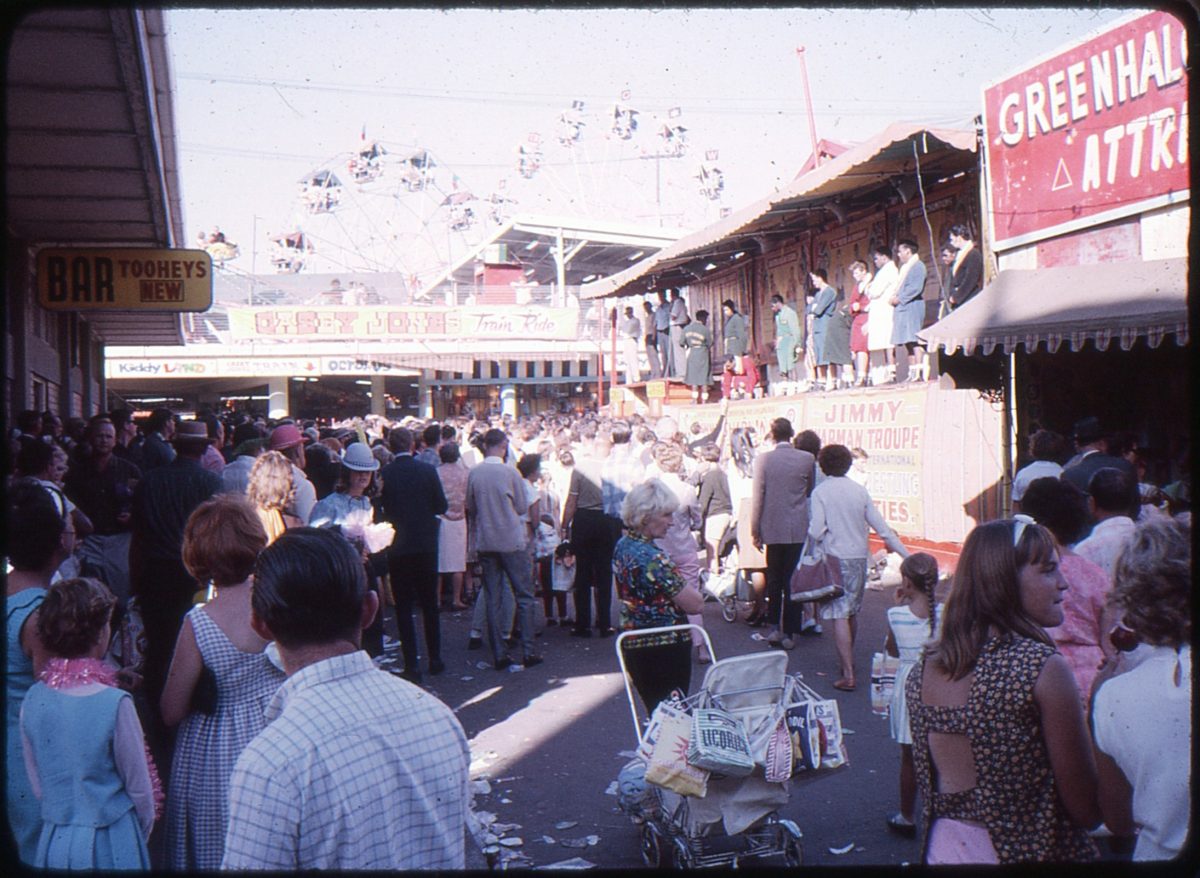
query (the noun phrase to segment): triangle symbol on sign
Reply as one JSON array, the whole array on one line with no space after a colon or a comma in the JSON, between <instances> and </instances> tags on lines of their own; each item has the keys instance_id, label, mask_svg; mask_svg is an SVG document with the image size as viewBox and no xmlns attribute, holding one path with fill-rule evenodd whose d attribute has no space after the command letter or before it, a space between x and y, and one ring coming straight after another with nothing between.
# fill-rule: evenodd
<instances>
[{"instance_id":1,"label":"triangle symbol on sign","mask_svg":"<svg viewBox=\"0 0 1200 878\"><path fill-rule=\"evenodd\" d=\"M1072 187L1073 183L1066 165L1064 159L1060 157L1058 163L1051 191L1057 191Z\"/></svg>"}]
</instances>

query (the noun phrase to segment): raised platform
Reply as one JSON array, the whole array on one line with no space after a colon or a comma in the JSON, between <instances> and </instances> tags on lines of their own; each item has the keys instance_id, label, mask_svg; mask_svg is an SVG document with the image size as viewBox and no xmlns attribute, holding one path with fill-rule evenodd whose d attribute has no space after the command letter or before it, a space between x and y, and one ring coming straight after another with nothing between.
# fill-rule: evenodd
<instances>
[{"instance_id":1,"label":"raised platform","mask_svg":"<svg viewBox=\"0 0 1200 878\"><path fill-rule=\"evenodd\" d=\"M691 389L681 381L664 378L650 380L617 386L611 396L610 404L611 410L617 417L624 417L636 413L644 413L653 418L662 416L664 407L684 406L693 404ZM710 388L709 402L720 399L720 385Z\"/></svg>"}]
</instances>

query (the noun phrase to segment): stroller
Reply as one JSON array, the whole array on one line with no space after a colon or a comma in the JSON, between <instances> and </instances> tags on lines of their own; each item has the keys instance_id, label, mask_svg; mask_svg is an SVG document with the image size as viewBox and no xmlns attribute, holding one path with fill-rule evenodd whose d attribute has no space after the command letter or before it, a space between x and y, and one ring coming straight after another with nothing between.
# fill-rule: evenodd
<instances>
[{"instance_id":1,"label":"stroller","mask_svg":"<svg viewBox=\"0 0 1200 878\"><path fill-rule=\"evenodd\" d=\"M624 632L615 643L637 736L643 738L633 691L620 646L626 638L695 628L702 633L715 662L707 669L701 690L681 703L684 708L719 707L739 718L747 732L757 767L746 777L709 777L704 797L684 796L645 780L645 763L638 759L626 766L618 783L618 804L641 828L640 844L643 861L648 867L702 868L722 866L737 867L746 861L779 858L783 865L796 866L802 862L802 833L793 821L779 817L778 810L789 802L789 782L767 782L763 769L766 749L787 704L796 696L796 681L787 674L787 653L771 651L717 660L707 634L700 626L686 625ZM635 775L640 764L642 773L640 783Z\"/></svg>"}]
</instances>

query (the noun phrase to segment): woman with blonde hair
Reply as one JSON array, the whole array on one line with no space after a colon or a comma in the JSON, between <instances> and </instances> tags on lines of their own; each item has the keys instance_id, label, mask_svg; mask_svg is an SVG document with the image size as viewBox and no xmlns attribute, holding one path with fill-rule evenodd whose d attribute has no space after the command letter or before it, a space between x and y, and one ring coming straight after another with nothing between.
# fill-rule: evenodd
<instances>
[{"instance_id":1,"label":"woman with blonde hair","mask_svg":"<svg viewBox=\"0 0 1200 878\"><path fill-rule=\"evenodd\" d=\"M1074 676L1046 630L1063 622L1062 596L1068 587L1059 570L1059 556L1053 536L1026 516L976 526L964 543L945 608L940 639L931 644L907 678L906 694L918 788L921 794L925 831L925 864L1092 861L1099 855L1087 831L1099 823L1096 767Z\"/></svg>"},{"instance_id":2,"label":"woman with blonde hair","mask_svg":"<svg viewBox=\"0 0 1200 878\"><path fill-rule=\"evenodd\" d=\"M284 511L292 505L295 492L291 463L279 451L268 451L257 458L251 470L247 490L247 497L255 509L266 533L268 546L288 528L303 526L303 522L295 516Z\"/></svg>"},{"instance_id":3,"label":"woman with blonde hair","mask_svg":"<svg viewBox=\"0 0 1200 878\"><path fill-rule=\"evenodd\" d=\"M627 531L614 548L612 568L620 601L620 626L623 631L685 624L689 613L701 613L704 599L695 587L687 584L666 552L654 542L667 534L679 504L675 494L661 480L651 479L636 486L627 494L622 505L622 519ZM691 667L690 639L684 634L666 632L656 635L627 639L621 646L629 676L642 699L648 714L676 688L686 693L690 683Z\"/></svg>"}]
</instances>

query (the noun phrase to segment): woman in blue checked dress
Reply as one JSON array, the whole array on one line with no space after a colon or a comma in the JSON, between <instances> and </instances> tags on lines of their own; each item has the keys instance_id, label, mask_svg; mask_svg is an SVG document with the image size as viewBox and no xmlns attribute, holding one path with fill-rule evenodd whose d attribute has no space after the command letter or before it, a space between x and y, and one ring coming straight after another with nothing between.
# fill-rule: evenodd
<instances>
[{"instance_id":1,"label":"woman in blue checked dress","mask_svg":"<svg viewBox=\"0 0 1200 878\"><path fill-rule=\"evenodd\" d=\"M653 542L666 535L678 504L675 494L661 481L652 479L634 487L626 496L622 508L622 518L627 530L614 549L612 566L621 603L620 626L625 631L684 624L688 614L702 612L703 599L696 587L686 583L665 551ZM666 632L622 641L622 653L631 681L641 697L648 714L677 687L686 693L690 683L691 665L690 640L686 633Z\"/></svg>"},{"instance_id":2,"label":"woman in blue checked dress","mask_svg":"<svg viewBox=\"0 0 1200 878\"><path fill-rule=\"evenodd\" d=\"M253 507L241 496L225 494L200 505L190 518L184 532L183 558L189 571L199 582L213 582L215 594L209 602L190 610L181 629L161 702L162 718L169 727L180 724L175 746L166 809L166 861L169 868L182 871L217 870L221 865L228 812L228 783L235 763L245 746L265 727L265 707L285 677L263 653L267 644L250 626L250 580L257 554L266 546L266 534Z\"/></svg>"}]
</instances>

